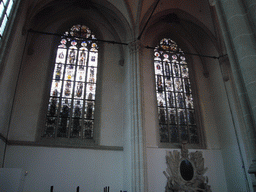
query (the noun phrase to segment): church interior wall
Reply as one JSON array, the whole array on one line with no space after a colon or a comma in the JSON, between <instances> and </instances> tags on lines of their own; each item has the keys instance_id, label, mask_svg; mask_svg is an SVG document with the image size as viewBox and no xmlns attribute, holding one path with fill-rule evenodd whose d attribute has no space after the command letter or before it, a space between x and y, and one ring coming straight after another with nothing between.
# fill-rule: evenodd
<instances>
[{"instance_id":1,"label":"church interior wall","mask_svg":"<svg viewBox=\"0 0 256 192\"><path fill-rule=\"evenodd\" d=\"M215 129L217 130L220 144L221 148L220 147L224 163L224 168L227 181L228 190L235 190L246 191L247 189L246 182L248 175L244 175L246 174L243 169L244 166L241 160L241 150L238 145L237 140L236 129L240 129L240 127L234 127L239 125L235 123L235 116L230 112L231 108L230 103L230 98L227 97L227 90L224 83L219 64L220 63L216 62L208 65L210 73L210 83L209 87L211 87L211 99L213 103L213 108L216 125ZM230 164L230 159L232 159L232 164ZM235 113L235 111L232 112Z\"/></svg>"},{"instance_id":2,"label":"church interior wall","mask_svg":"<svg viewBox=\"0 0 256 192\"><path fill-rule=\"evenodd\" d=\"M236 117L238 114L235 109L234 99L228 97L227 94L231 94L232 88L230 85L231 78L228 83L223 81L224 75L221 70L219 60L210 58L200 58L196 56L187 56L187 59L191 64L193 78L192 81L196 86L196 92L200 110L200 116L202 123L203 136L205 139L206 148L198 149L204 153L205 165L208 164L208 170L206 174L213 191L244 191L248 190L248 184L246 181L250 177L248 173L244 172L244 166L249 166L245 163L246 159L241 159L245 149L237 143L237 135L236 131L240 129L240 125ZM156 104L155 88L153 62L153 50L145 50L143 53L143 68L142 73L144 85L143 87L144 95L144 125L146 132L147 163L148 169L148 184L153 191L158 191L165 186L163 171L166 165L164 158L166 154L167 148L159 148L158 118L158 114ZM146 33L146 38L143 39L143 44L155 47L158 43L150 37L155 36L157 40L166 37L171 38L182 48L184 52L193 53L199 53L203 55L215 56L219 56L218 48L214 47L217 43L199 27L195 32L195 26L189 24L187 28L194 29L189 31L191 39L179 37L185 33L173 23L170 27L163 27L159 24L153 24ZM216 170L215 162L220 167ZM229 162L232 158L232 164ZM204 76L208 73L208 77ZM156 173L159 176L155 177ZM161 31L168 30L168 32Z\"/></svg>"},{"instance_id":3,"label":"church interior wall","mask_svg":"<svg viewBox=\"0 0 256 192\"><path fill-rule=\"evenodd\" d=\"M123 84L123 66L120 65L120 61L123 57L122 49L118 45L99 43L99 63L97 93L99 93L97 97L96 111L98 119L96 123L98 132L97 144L101 146L118 146L117 149L104 150L76 149L45 147L13 146L8 146L4 161L6 168L21 168L29 172L24 183L24 191L36 191L39 189L43 191L49 190L52 184L55 191L72 191L78 186L89 191L100 191L106 186L111 186L111 190L118 191L123 190L123 154L122 150L123 142ZM20 37L21 41L14 42L13 46L20 48L20 53L16 58L10 56L6 62L9 63L4 74L8 77L5 81L7 87L15 92L15 97L14 104L11 116L11 121L8 138L11 141L19 142L24 144L29 142L36 143L40 142L40 137L45 124L45 117L47 106L51 81L56 48L59 42L56 37L29 33L27 48L24 54L22 58L22 53L25 40L25 36L22 36L21 30L17 30L18 35L15 37ZM97 28L91 20L92 31L100 39L104 39L116 41L122 41L117 37L125 39L125 32L119 35L106 23L105 18L96 15ZM52 18L51 22L40 24L37 19L32 25L33 29L55 33L59 33L67 23L67 19L62 19L57 22ZM19 74L18 87L15 91L15 86L16 81L8 74ZM24 26L24 22L18 22L16 27L20 29ZM19 72L19 66L21 59L23 63ZM13 101L8 96L9 102ZM76 23L70 23L69 27ZM79 16L79 21L81 21L81 16ZM6 91L10 94L10 90Z\"/></svg>"},{"instance_id":4,"label":"church interior wall","mask_svg":"<svg viewBox=\"0 0 256 192\"><path fill-rule=\"evenodd\" d=\"M77 149L37 147L17 146L8 146L8 153L5 154L5 168L14 168L18 167L31 172L27 175L24 187L24 191L36 191L39 189L45 191L49 190L51 185L54 185L54 189L62 191L70 191L79 186L89 191L101 191L104 186L111 186L111 190L118 191L123 190L123 152L121 151L123 143L123 108L122 104L125 99L123 95L124 73L120 60L124 58L122 50L118 45L99 43L99 67L99 80L97 88L98 98L97 109L98 117L97 126L100 131L98 141L101 146L119 146L118 150L99 150ZM44 123L45 114L48 100L48 92L49 92L54 60L54 53L58 43L55 37L33 34L29 34L27 49L24 55L20 72L17 90L15 90L15 82L11 74L17 77L19 72L19 66L22 54L25 38L21 33L25 21L21 19L21 22L17 22L16 41L13 45L17 49L11 49L10 56L7 60L8 65L4 74L7 77L0 83L5 83L5 95L11 104L12 100L9 96L10 91L16 91L11 124L8 137L9 140L20 142L37 142L37 134L40 136ZM125 42L125 35L127 30L120 29L121 25L115 28L118 31L126 31L119 34L113 30L112 26L101 17L97 14L96 22L98 29L91 20L92 31L96 33L96 37L100 39L111 40L121 42L120 37ZM66 23L65 19L54 23L52 18L52 23L47 23L35 22L32 26L41 31L46 31L56 33L60 32L61 23ZM2 149L6 147L1 139ZM112 23L119 25L117 20ZM70 27L74 24L79 24L70 22ZM10 115L6 109L5 115ZM67 163L72 167L66 167ZM16 58L11 55L18 55ZM77 154L83 155L80 158ZM9 123L6 123L6 129ZM77 20L81 21L81 17Z\"/></svg>"},{"instance_id":5,"label":"church interior wall","mask_svg":"<svg viewBox=\"0 0 256 192\"><path fill-rule=\"evenodd\" d=\"M66 148L32 147L34 146L8 146L8 151L6 155L5 164L5 168L22 168L23 172L27 171L28 173L25 178L23 191L50 191L50 187L54 185L54 191L75 191L77 186L79 186L81 191L102 191L105 186L110 186L110 191L116 191L125 190L123 187L123 152L121 151L98 150Z\"/></svg>"},{"instance_id":6,"label":"church interior wall","mask_svg":"<svg viewBox=\"0 0 256 192\"><path fill-rule=\"evenodd\" d=\"M5 151L5 142L2 140L0 140L0 148L1 146L0 151L0 159L1 157L0 161L1 165L3 163L3 159Z\"/></svg>"},{"instance_id":7,"label":"church interior wall","mask_svg":"<svg viewBox=\"0 0 256 192\"><path fill-rule=\"evenodd\" d=\"M4 56L1 61L0 76L1 87L0 91L1 95L1 103L0 107L1 111L0 120L0 133L4 136L6 137L7 135L9 123L11 111L12 111L12 106L13 98L15 93L15 89L18 76L20 63L20 59L22 56L24 41L25 37L21 35L22 27L23 26L15 24L13 27L12 32L5 48L5 52ZM25 18L24 13L19 16L15 20L18 24L19 22L23 23Z\"/></svg>"},{"instance_id":8,"label":"church interior wall","mask_svg":"<svg viewBox=\"0 0 256 192\"><path fill-rule=\"evenodd\" d=\"M163 175L163 171L166 171L166 161L164 157L166 156L167 152L171 152L175 150L181 150L179 149L154 148L147 147L147 152L148 180L148 184L149 192L160 191L162 191L166 185L167 180L164 174ZM205 167L208 167L208 169L204 176L207 176L209 180L208 184L211 186L211 190L214 191L221 191L225 192L229 191L229 188L227 187L226 178L225 172L223 171L224 167L221 151L219 150L206 149L202 149L204 160ZM195 152L197 150L192 149L188 150L191 152Z\"/></svg>"},{"instance_id":9,"label":"church interior wall","mask_svg":"<svg viewBox=\"0 0 256 192\"><path fill-rule=\"evenodd\" d=\"M98 39L110 40L121 42L129 42L134 35L131 29L134 23L132 19L136 20L136 6L130 9L125 8L129 2L115 0L107 1L101 4L100 0L94 0L98 11L85 11L69 8L69 14L59 8L57 14L52 14L51 20L41 7L27 12L30 7L28 1L23 3L15 23L4 60L0 80L1 85L0 124L0 133L16 145L7 145L5 154L5 143L0 138L0 163L4 163L4 168L20 168L24 171L28 171L24 183L24 191L48 191L53 184L55 191L73 191L77 186L88 191L102 191L103 186L110 186L112 191L128 190L132 192L132 160L133 150L131 145L132 117L132 104L132 77L134 72L131 66L132 58L129 46L99 43L99 65L97 91L95 141L97 145L104 147L98 149L84 145L77 148L58 148L53 145L48 147L27 146L31 144L37 145L40 141L40 137L45 125L45 119L56 49L59 41L57 37L29 33L26 42L26 32L30 27L37 30L55 33L62 33L78 21L82 21L90 27ZM209 179L212 191L248 191L247 184L251 185L251 179L247 172L250 164L246 158L248 152L243 144L243 126L239 120L240 113L236 105L236 97L231 76L228 81L223 81L224 75L218 60L193 56L188 56L196 92L198 105L200 109L200 127L203 145L197 149L189 149L189 151L202 151L205 165L209 169L205 174ZM168 148L160 146L158 127L158 114L156 104L155 85L153 61L153 50L144 48L148 45L154 47L158 44L160 39L167 36L174 40L186 52L207 55L218 56L221 52L217 46L217 40L214 36L214 27L211 19L208 1L196 0L192 7L190 0L170 5L168 0L163 0L160 8L156 9L155 15L151 20L141 40L142 45L140 62L142 99L142 121L144 134L146 174L146 184L149 192L158 191L163 191L166 184L166 178L163 173L166 169L165 155L167 151L180 150L180 148ZM161 21L161 17L173 12L177 14L184 24L183 28L175 24L167 24ZM150 13L153 4L143 4L140 19L141 26L143 26ZM27 42L26 49L23 54L23 48ZM34 17L26 21L29 15Z\"/></svg>"},{"instance_id":10,"label":"church interior wall","mask_svg":"<svg viewBox=\"0 0 256 192\"><path fill-rule=\"evenodd\" d=\"M29 42L30 44L28 47L33 50L33 54L29 55L25 53L23 60L18 86L16 93L14 108L13 112L9 138L10 140L31 141L35 141L37 132L43 129L44 125L44 120L43 122L46 106L48 101L45 92L49 92L50 87L48 82L51 80L49 72L50 69L51 72L54 61L54 54L57 44L56 38L50 36L34 34L29 34L32 36ZM102 137L98 141L101 145L118 146L122 146L122 131L123 127L122 116L122 106L121 106L123 98L122 92L123 84L123 67L119 64L122 57L122 53L120 47L116 45L100 43L99 56L99 82L97 88L99 93L96 113L98 113L99 119L97 121L98 130L101 130ZM98 31L104 31L103 35L98 38L112 40L116 32L114 31L110 31L110 28L105 25L103 19L98 26ZM48 31L56 32L63 22L67 23L66 19L62 19L62 21L54 22L43 30ZM99 16L97 16L96 20L100 20ZM80 15L79 20L82 20ZM93 25L92 21L89 22Z\"/></svg>"},{"instance_id":11,"label":"church interior wall","mask_svg":"<svg viewBox=\"0 0 256 192\"><path fill-rule=\"evenodd\" d=\"M226 179L224 168L222 153L219 141L218 129L216 124L214 110L211 95L212 94L209 88L210 80L203 75L202 64L198 58L193 57L193 63L195 66L196 79L200 101L201 111L201 118L202 116L204 134L207 148L205 149L198 149L199 151L203 151L203 155L205 159L205 166L209 168L205 175L209 177L209 186L210 184L213 191L228 191L225 177ZM151 82L144 86L145 125L146 135L146 139L148 175L148 181L149 191L159 191L165 187L166 183L166 178L163 173L166 168L165 156L167 151L171 150L167 148L158 148L159 134L157 128L158 121L157 108L151 103L156 103L155 96L155 91L154 79L152 77L154 73L152 65L152 56L148 55L153 51L145 51L150 53L145 55L146 58L151 58L151 59L147 59L144 63L144 67L143 74L144 82ZM216 164L218 164L218 168L216 170ZM190 149L189 151L194 151ZM179 150L178 148L175 150Z\"/></svg>"}]
</instances>

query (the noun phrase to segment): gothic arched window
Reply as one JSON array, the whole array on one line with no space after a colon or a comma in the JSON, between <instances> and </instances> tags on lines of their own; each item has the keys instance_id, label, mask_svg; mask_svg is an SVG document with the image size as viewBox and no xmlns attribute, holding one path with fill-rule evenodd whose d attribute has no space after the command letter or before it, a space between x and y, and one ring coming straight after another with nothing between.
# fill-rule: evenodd
<instances>
[{"instance_id":1,"label":"gothic arched window","mask_svg":"<svg viewBox=\"0 0 256 192\"><path fill-rule=\"evenodd\" d=\"M196 123L195 117L196 117L193 98L191 87L191 82L189 74L189 70L187 62L184 54L182 51L172 39L165 38L160 41L160 45L155 48L154 53L154 64L155 72L156 88L156 92L158 108L159 121L160 135L160 143L180 143L184 141L191 144L199 144L199 140L198 129Z\"/></svg>"},{"instance_id":2,"label":"gothic arched window","mask_svg":"<svg viewBox=\"0 0 256 192\"><path fill-rule=\"evenodd\" d=\"M53 73L48 109L46 121L46 126L43 133L43 137L49 137L54 138L58 137L63 138L70 138L91 139L93 138L94 118L95 104L96 84L98 57L98 47L95 41L95 37L87 26L83 25L74 25L71 29L64 34L57 49L54 72Z\"/></svg>"}]
</instances>

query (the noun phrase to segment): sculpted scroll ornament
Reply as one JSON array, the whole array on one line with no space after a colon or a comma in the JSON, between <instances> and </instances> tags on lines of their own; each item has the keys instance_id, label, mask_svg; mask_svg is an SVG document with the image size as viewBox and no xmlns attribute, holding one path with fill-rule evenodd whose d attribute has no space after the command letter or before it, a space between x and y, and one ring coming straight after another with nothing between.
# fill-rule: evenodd
<instances>
[{"instance_id":1,"label":"sculpted scroll ornament","mask_svg":"<svg viewBox=\"0 0 256 192\"><path fill-rule=\"evenodd\" d=\"M180 154L176 149L172 152L167 152L166 158L167 168L164 173L167 178L167 183L165 188L165 192L212 192L208 183L208 178L205 176L203 176L207 170L204 166L204 159L201 152L197 151L188 153L188 150L183 146Z\"/></svg>"}]
</instances>

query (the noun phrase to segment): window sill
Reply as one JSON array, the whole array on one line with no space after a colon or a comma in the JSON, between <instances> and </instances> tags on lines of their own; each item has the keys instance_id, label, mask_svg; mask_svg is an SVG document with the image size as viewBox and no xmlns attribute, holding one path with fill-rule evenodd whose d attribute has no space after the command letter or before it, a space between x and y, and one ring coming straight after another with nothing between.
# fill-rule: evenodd
<instances>
[{"instance_id":1,"label":"window sill","mask_svg":"<svg viewBox=\"0 0 256 192\"><path fill-rule=\"evenodd\" d=\"M95 144L94 140L86 140L74 141L69 141L66 139L62 139L64 138L58 139L44 138L39 141L32 142L34 141L24 141L10 140L6 143L9 145L24 146L30 146L45 147L64 148L79 148L97 150L106 150L119 151L123 151L123 147L119 146L104 146Z\"/></svg>"},{"instance_id":2,"label":"window sill","mask_svg":"<svg viewBox=\"0 0 256 192\"><path fill-rule=\"evenodd\" d=\"M181 148L181 144L165 143L159 143L158 146L158 148L167 148L172 149ZM186 148L189 149L206 149L206 147L201 144L186 144Z\"/></svg>"}]
</instances>

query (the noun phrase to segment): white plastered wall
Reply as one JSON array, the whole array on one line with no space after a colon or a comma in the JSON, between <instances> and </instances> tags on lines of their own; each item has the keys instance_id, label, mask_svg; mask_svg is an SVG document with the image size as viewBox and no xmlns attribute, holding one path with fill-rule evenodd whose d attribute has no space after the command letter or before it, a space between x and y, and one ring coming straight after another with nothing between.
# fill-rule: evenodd
<instances>
[{"instance_id":1,"label":"white plastered wall","mask_svg":"<svg viewBox=\"0 0 256 192\"><path fill-rule=\"evenodd\" d=\"M43 187L39 181L48 182L48 176L57 180L52 183L59 189L64 191L65 185L57 185L68 180L68 191L86 180L84 187L91 186L86 189L102 189L102 186L125 182L129 179L130 175L123 175L123 171L128 174L130 165L130 148L125 155L119 151L112 151L53 148L16 146L8 146L6 157L6 167L27 169L31 173L25 183L25 190L38 191L36 186ZM22 67L12 117L9 139L19 141L35 141L37 131L42 124L42 110L47 104L42 92L47 91L46 79L51 79L51 75L43 70L50 70L50 66L53 59L51 54L54 49L52 37L41 37L34 41L34 55L26 55L21 61L25 37L21 34L27 7L21 9L14 35L9 53L6 57L6 63L1 82L1 112L5 112L1 117L1 132L6 131L10 115L12 98L19 69L19 65L22 60ZM196 57L191 57L195 66L195 77L200 100L201 113L207 148L201 150L205 159L205 166L209 168L206 174L209 178L209 183L214 191L245 191L244 178L232 120L219 67L218 62L205 60L209 71L209 78L205 78L203 74L202 61ZM125 75L123 67L119 66L120 53L118 48L110 44L101 47L104 51L100 84L100 121L99 125L101 132L99 141L100 145L115 146L122 146L124 141L129 149L129 129L124 130L127 136L123 137L123 125L128 128L130 116L126 113L130 106L124 106L127 111L123 111L121 103L127 100L126 104L130 102L124 86L129 85L129 79ZM163 191L166 181L162 171L166 170L165 158L166 150L174 150L158 148L157 127L157 111L154 105L155 101L153 68L152 56L149 50L144 50L142 64L144 126L146 138L146 143L148 186L149 191ZM211 41L198 38L199 44L203 45L205 55L217 55ZM104 27L110 24L102 22L100 28L103 32L102 37L113 40L114 35ZM54 23L53 27L43 28L47 31L56 31L60 23ZM184 40L189 51L194 51L193 46ZM144 45L152 45L151 40L144 40ZM129 64L129 55L127 51L125 64ZM148 38L154 37L156 33L147 33ZM107 181L98 186L94 186L100 181ZM115 190L119 191L121 185L117 184ZM112 166L118 164L118 170ZM49 184L42 189L48 189ZM64 170L65 165L70 165ZM66 174L67 178L61 179ZM127 188L131 188L127 182ZM124 115L126 119L122 121ZM39 182L34 183L34 179Z\"/></svg>"}]
</instances>

